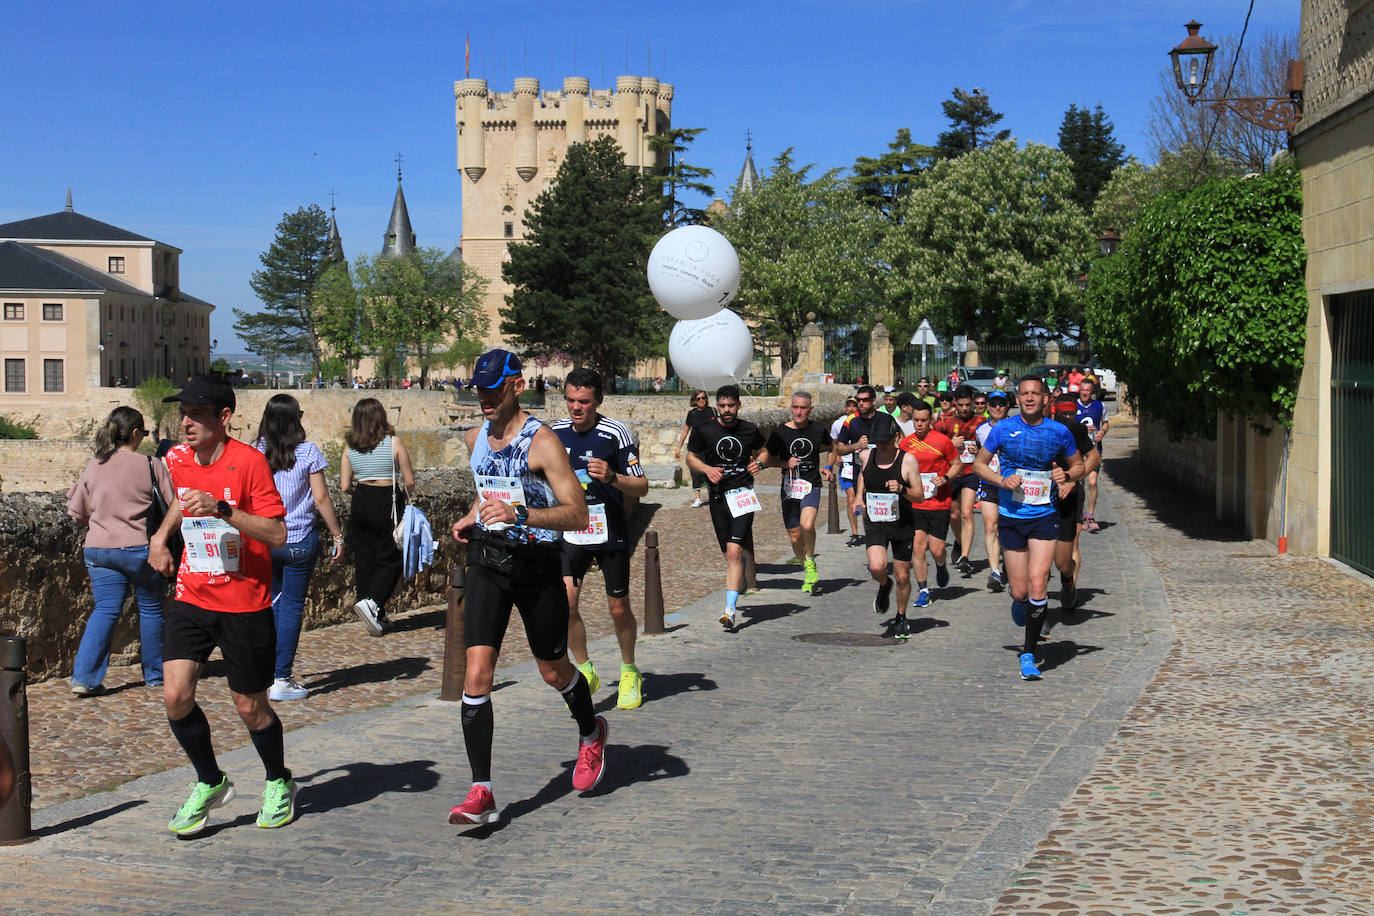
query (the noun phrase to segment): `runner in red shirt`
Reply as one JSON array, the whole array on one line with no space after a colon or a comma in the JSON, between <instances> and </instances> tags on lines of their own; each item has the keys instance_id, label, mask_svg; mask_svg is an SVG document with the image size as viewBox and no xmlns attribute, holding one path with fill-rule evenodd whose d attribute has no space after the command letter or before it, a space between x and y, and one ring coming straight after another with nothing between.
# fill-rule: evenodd
<instances>
[{"instance_id":1,"label":"runner in red shirt","mask_svg":"<svg viewBox=\"0 0 1374 916\"><path fill-rule=\"evenodd\" d=\"M275 626L270 596L271 550L286 544L285 510L265 457L254 448L229 438L227 430L235 405L235 395L228 383L202 376L189 380L181 392L164 400L179 403L184 443L167 452L167 463L178 498L150 542L148 564L168 577L174 573L174 560L168 549L168 538L178 528L186 544L176 574L175 598L166 609L164 627L164 702L171 729L196 771L197 783L168 826L179 837L202 832L210 810L233 800L234 785L217 765L209 722L196 701L196 688L205 662L216 646L222 651L230 694L267 772L257 826L267 828L282 827L294 818L296 786L284 762L283 728L267 697L275 671Z\"/></svg>"},{"instance_id":2,"label":"runner in red shirt","mask_svg":"<svg viewBox=\"0 0 1374 916\"><path fill-rule=\"evenodd\" d=\"M968 385L961 385L954 392L953 410L942 415L932 428L950 438L959 455L959 472L954 481L953 490L953 504L950 509L950 518L955 531L958 553L954 564L966 579L972 575L972 567L969 556L974 540L973 509L980 480L972 472L973 462L978 453L977 428L988 420L973 410L974 389Z\"/></svg>"},{"instance_id":3,"label":"runner in red shirt","mask_svg":"<svg viewBox=\"0 0 1374 916\"><path fill-rule=\"evenodd\" d=\"M949 525L951 497L951 481L959 473L960 463L954 445L948 437L932 430L932 411L924 401L918 401L911 416L916 431L902 440L898 447L915 456L918 463L923 499L913 502L913 565L918 593L913 605L917 607L927 607L931 600L927 582L926 550L930 551L936 566L936 586L942 588L948 585L949 575L945 560L945 540Z\"/></svg>"}]
</instances>

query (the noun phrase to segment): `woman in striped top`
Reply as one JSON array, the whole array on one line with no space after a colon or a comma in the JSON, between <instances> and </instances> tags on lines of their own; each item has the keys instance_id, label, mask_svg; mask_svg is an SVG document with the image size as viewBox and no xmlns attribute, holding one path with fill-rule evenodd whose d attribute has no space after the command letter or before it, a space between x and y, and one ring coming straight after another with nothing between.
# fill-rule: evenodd
<instances>
[{"instance_id":1,"label":"woman in striped top","mask_svg":"<svg viewBox=\"0 0 1374 916\"><path fill-rule=\"evenodd\" d=\"M402 555L393 538L394 518L399 519L406 502L405 490L398 486L397 472L407 489L415 486L414 472L406 448L388 421L385 407L376 398L364 398L355 405L341 465L341 490L354 494L347 534L355 568L356 612L371 635L381 636L386 626L385 604L395 590L402 571Z\"/></svg>"}]
</instances>

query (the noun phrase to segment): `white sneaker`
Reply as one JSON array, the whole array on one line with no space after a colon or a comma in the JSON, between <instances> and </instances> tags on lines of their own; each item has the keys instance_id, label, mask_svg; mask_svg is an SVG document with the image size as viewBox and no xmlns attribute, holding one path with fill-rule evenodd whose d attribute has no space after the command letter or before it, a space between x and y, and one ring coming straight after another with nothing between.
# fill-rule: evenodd
<instances>
[{"instance_id":1,"label":"white sneaker","mask_svg":"<svg viewBox=\"0 0 1374 916\"><path fill-rule=\"evenodd\" d=\"M382 636L383 628L378 618L379 612L378 605L371 599L365 598L354 604L354 611L362 621L369 634L375 637Z\"/></svg>"},{"instance_id":2,"label":"white sneaker","mask_svg":"<svg viewBox=\"0 0 1374 916\"><path fill-rule=\"evenodd\" d=\"M721 615L719 619L720 624L728 631L734 631L736 623L736 612L727 609Z\"/></svg>"},{"instance_id":3,"label":"white sneaker","mask_svg":"<svg viewBox=\"0 0 1374 916\"><path fill-rule=\"evenodd\" d=\"M696 498L691 505L691 508L698 508L705 504L703 502L700 498Z\"/></svg>"},{"instance_id":4,"label":"white sneaker","mask_svg":"<svg viewBox=\"0 0 1374 916\"><path fill-rule=\"evenodd\" d=\"M293 677L275 679L268 692L269 700L280 701L301 700L308 696L309 691Z\"/></svg>"}]
</instances>

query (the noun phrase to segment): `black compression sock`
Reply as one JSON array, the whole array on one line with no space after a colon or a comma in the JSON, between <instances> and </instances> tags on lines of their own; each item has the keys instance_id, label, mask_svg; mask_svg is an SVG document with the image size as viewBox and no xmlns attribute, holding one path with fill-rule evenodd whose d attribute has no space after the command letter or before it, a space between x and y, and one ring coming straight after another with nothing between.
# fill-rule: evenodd
<instances>
[{"instance_id":1,"label":"black compression sock","mask_svg":"<svg viewBox=\"0 0 1374 916\"><path fill-rule=\"evenodd\" d=\"M592 696L587 680L579 669L574 668L575 677L572 683L561 692L566 704L577 723L580 736L586 736L595 733L597 727Z\"/></svg>"},{"instance_id":2,"label":"black compression sock","mask_svg":"<svg viewBox=\"0 0 1374 916\"><path fill-rule=\"evenodd\" d=\"M249 730L253 744L263 763L268 781L291 778L291 773L284 765L284 743L282 722L274 713L269 725L257 731Z\"/></svg>"},{"instance_id":3,"label":"black compression sock","mask_svg":"<svg viewBox=\"0 0 1374 916\"><path fill-rule=\"evenodd\" d=\"M467 754L472 772L472 782L491 782L491 756L494 728L494 715L489 695L473 697L464 694L462 700L462 725Z\"/></svg>"},{"instance_id":4,"label":"black compression sock","mask_svg":"<svg viewBox=\"0 0 1374 916\"><path fill-rule=\"evenodd\" d=\"M188 715L178 720L168 719L171 730L196 770L198 781L213 786L218 785L224 776L218 767L212 744L210 726L201 708L196 704Z\"/></svg>"},{"instance_id":5,"label":"black compression sock","mask_svg":"<svg viewBox=\"0 0 1374 916\"><path fill-rule=\"evenodd\" d=\"M1029 611L1025 631L1022 653L1034 653L1038 645L1039 637L1042 631L1046 616L1047 600L1043 599L1037 601L1033 599L1029 602Z\"/></svg>"}]
</instances>

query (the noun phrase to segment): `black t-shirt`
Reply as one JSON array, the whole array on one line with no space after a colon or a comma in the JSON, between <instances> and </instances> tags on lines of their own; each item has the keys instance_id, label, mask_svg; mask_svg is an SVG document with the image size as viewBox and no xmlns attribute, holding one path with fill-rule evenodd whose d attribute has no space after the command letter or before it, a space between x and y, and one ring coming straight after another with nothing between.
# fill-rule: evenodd
<instances>
[{"instance_id":1,"label":"black t-shirt","mask_svg":"<svg viewBox=\"0 0 1374 916\"><path fill-rule=\"evenodd\" d=\"M1066 427L1071 433L1080 456L1085 460L1091 454L1094 447L1090 433L1085 426L1077 422L1066 422L1059 420L1051 420ZM1066 471L1070 468L1066 458L1062 454L1054 459L1054 464ZM1075 490L1084 488L1081 480L1075 483ZM1058 487L1053 487L1053 494L1057 503Z\"/></svg>"},{"instance_id":2,"label":"black t-shirt","mask_svg":"<svg viewBox=\"0 0 1374 916\"><path fill-rule=\"evenodd\" d=\"M709 407L694 407L689 410L685 423L689 431L715 418L714 411Z\"/></svg>"},{"instance_id":3,"label":"black t-shirt","mask_svg":"<svg viewBox=\"0 0 1374 916\"><path fill-rule=\"evenodd\" d=\"M818 488L821 484L819 457L821 453L831 447L831 440L828 429L815 422L809 422L806 428L798 430L784 424L775 428L769 436L766 447L770 457L782 463L785 471L787 461L794 457L800 459L795 474Z\"/></svg>"},{"instance_id":4,"label":"black t-shirt","mask_svg":"<svg viewBox=\"0 0 1374 916\"><path fill-rule=\"evenodd\" d=\"M590 477L586 470L589 459L596 458L606 461L618 475L633 477L644 476L631 433L622 423L600 415L596 424L585 433L578 433L569 417L554 421L551 426L567 451L572 468L582 486L589 506L604 502L612 508L606 513L608 534L605 544L589 548L595 551L625 549L627 545L628 523L624 509L624 494L616 487Z\"/></svg>"},{"instance_id":5,"label":"black t-shirt","mask_svg":"<svg viewBox=\"0 0 1374 916\"><path fill-rule=\"evenodd\" d=\"M689 436L688 449L708 465L722 469L723 475L719 484L711 484L711 490L713 494L740 487L751 487L755 478L746 470L753 456L765 445L762 436L755 424L739 419L733 427L727 428L717 420L695 427Z\"/></svg>"}]
</instances>

